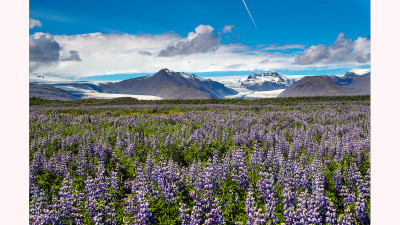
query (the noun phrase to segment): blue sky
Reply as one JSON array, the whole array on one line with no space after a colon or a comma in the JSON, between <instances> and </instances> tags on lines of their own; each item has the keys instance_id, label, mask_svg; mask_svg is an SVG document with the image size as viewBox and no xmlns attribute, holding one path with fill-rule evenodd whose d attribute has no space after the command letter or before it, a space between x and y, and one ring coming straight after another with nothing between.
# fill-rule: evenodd
<instances>
[{"instance_id":1,"label":"blue sky","mask_svg":"<svg viewBox=\"0 0 400 225\"><path fill-rule=\"evenodd\" d=\"M46 44L44 40L36 41L44 34L49 45L52 40L59 44L59 57L50 63L39 60L45 58L39 55L31 56L31 72L54 74L58 76L78 78L108 74L150 73L158 71L160 66L172 67L171 69L197 72L224 71L285 71L290 74L297 74L309 71L325 71L330 74L355 68L364 68L369 66L368 45L370 37L370 2L363 0L307 0L299 1L295 0L267 1L246 0L247 5L256 24L256 29L244 5L242 0L167 1L163 0L145 1L130 1L126 0L106 1L77 0L63 1L30 0L30 18L41 22L39 26L34 26L29 32L38 51L31 51L40 54L39 44ZM110 42L121 42L128 40L133 41L129 46L136 44L135 38L153 40L163 44L149 48L130 50L147 54L132 54ZM113 66L105 67L105 56L95 62L97 55L108 55L112 59L118 58ZM197 43L201 45L198 49L182 49L193 45L189 36L190 31L196 37ZM206 61L205 58L222 60L225 56L224 66L216 66L220 61ZM108 43L116 48L112 50L101 49ZM98 33L96 37L87 37L89 33ZM89 50L87 45L100 45ZM194 62L208 66L193 66ZM129 60L138 64L127 65ZM109 42L98 43L103 38ZM240 62L241 57L247 58L244 62ZM154 69L149 65L155 61ZM256 65L256 60L263 65ZM321 45L314 49L308 48ZM119 61L121 65L114 65ZM201 25L205 25L195 31Z\"/></svg>"}]
</instances>

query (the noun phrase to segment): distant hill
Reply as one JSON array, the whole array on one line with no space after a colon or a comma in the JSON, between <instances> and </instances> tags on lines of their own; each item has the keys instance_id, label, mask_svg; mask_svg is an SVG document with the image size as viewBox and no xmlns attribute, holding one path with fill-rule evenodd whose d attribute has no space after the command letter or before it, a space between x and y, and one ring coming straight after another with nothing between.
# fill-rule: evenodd
<instances>
[{"instance_id":1,"label":"distant hill","mask_svg":"<svg viewBox=\"0 0 400 225\"><path fill-rule=\"evenodd\" d=\"M149 95L158 96L164 99L201 99L224 98L225 95L232 95L237 94L237 91L226 87L221 83L207 79L200 78L194 74L190 75L176 72L167 69L163 69L153 75L135 78L114 83L100 84L101 92L108 93L140 95Z\"/></svg>"},{"instance_id":2,"label":"distant hill","mask_svg":"<svg viewBox=\"0 0 400 225\"><path fill-rule=\"evenodd\" d=\"M79 99L79 97L65 91L56 87L40 85L31 83L29 85L29 96L32 97L38 97L43 99L54 100L74 100Z\"/></svg>"},{"instance_id":3,"label":"distant hill","mask_svg":"<svg viewBox=\"0 0 400 225\"><path fill-rule=\"evenodd\" d=\"M370 94L370 73L363 75L358 75L354 73L350 72L342 76L307 76L296 82L281 93L278 97L292 97L315 96L332 96L355 95L366 95Z\"/></svg>"}]
</instances>

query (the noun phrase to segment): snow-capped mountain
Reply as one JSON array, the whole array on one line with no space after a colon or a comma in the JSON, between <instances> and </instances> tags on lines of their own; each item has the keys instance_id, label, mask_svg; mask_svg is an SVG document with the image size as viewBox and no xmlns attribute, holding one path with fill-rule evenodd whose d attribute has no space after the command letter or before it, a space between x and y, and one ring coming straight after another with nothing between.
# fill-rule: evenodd
<instances>
[{"instance_id":1,"label":"snow-capped mountain","mask_svg":"<svg viewBox=\"0 0 400 225\"><path fill-rule=\"evenodd\" d=\"M223 84L227 87L232 89L238 92L237 94L224 96L226 98L274 98L278 96L285 89L278 89L267 91L256 91L248 89L244 86L242 86L242 84L248 77L248 75L242 75L238 76L227 76L213 77L209 77L207 78L218 82L219 82Z\"/></svg>"},{"instance_id":2,"label":"snow-capped mountain","mask_svg":"<svg viewBox=\"0 0 400 225\"><path fill-rule=\"evenodd\" d=\"M276 72L267 72L265 73L253 73L248 76L247 79L242 82L241 85L242 86L250 90L259 91L268 91L280 89L284 89L288 87L296 81L293 79L287 78L287 76L283 76L280 74Z\"/></svg>"},{"instance_id":3,"label":"snow-capped mountain","mask_svg":"<svg viewBox=\"0 0 400 225\"><path fill-rule=\"evenodd\" d=\"M199 77L194 74L189 74L182 72L175 72L165 68L154 74L121 81L77 81L59 78L46 75L30 75L30 83L37 86L31 85L31 95L48 97L52 95L58 95L59 99L63 99L67 97L71 100L75 98L104 98L131 97L144 100L167 99L231 98L273 98L279 95L284 96L282 92L290 86L299 86L301 80L312 75L283 75L277 72L253 73L249 75L233 76L211 77ZM308 78L302 81L312 85L309 87L330 87L324 89L325 93L310 93L306 89L293 95L320 95L329 94L334 95L340 93L345 95L357 93L364 94L370 94L369 84L370 70L364 69L354 69L343 75L326 75L322 76L325 80L314 78ZM65 92L71 94L71 96L66 96ZM287 92L285 90L285 95L289 96ZM333 80L333 83L326 83ZM55 89L48 88L53 86ZM338 93L331 90L335 89ZM347 91L343 91L345 87Z\"/></svg>"}]
</instances>

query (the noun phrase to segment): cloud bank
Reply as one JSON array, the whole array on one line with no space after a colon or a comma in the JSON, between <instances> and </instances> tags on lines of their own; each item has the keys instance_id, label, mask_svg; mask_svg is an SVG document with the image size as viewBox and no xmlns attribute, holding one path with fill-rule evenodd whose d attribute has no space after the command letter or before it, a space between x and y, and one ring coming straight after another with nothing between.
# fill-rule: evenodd
<instances>
[{"instance_id":1,"label":"cloud bank","mask_svg":"<svg viewBox=\"0 0 400 225\"><path fill-rule=\"evenodd\" d=\"M162 68L168 68L177 71L203 72L220 71L250 71L259 70L263 71L286 70L329 69L343 68L343 62L331 61L332 58L340 59L347 62L346 66L352 63L355 65L368 64L369 42L366 38L359 38L354 42L344 38L341 34L331 46L322 45L312 46L305 50L306 46L298 44L282 45L266 45L250 46L238 43L231 43L225 44L221 43L221 38L213 33L217 33L211 25L198 25L194 32L190 32L186 37L182 37L175 33L171 32L156 35L148 34L135 35L131 34L99 33L68 35L51 35L38 32L30 36L30 71L35 73L66 78L70 77L77 78L89 76L135 73L147 73L156 72ZM345 56L349 48L351 52L351 57ZM286 49L291 49L291 51L280 51Z\"/></svg>"},{"instance_id":2,"label":"cloud bank","mask_svg":"<svg viewBox=\"0 0 400 225\"><path fill-rule=\"evenodd\" d=\"M319 62L326 63L338 62L347 63L366 63L370 62L370 40L366 38L359 37L354 42L350 39L344 39L344 33L339 33L339 34L334 43L330 46L319 44L321 45L312 46L307 49L300 55L296 58L296 63L303 65L307 65L312 64Z\"/></svg>"}]
</instances>

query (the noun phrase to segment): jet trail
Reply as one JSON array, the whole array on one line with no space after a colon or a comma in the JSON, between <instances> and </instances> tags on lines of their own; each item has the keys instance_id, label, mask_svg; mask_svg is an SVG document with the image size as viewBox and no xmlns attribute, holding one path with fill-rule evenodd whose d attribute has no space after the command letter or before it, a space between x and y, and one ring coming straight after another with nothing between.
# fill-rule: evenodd
<instances>
[{"instance_id":1,"label":"jet trail","mask_svg":"<svg viewBox=\"0 0 400 225\"><path fill-rule=\"evenodd\" d=\"M249 10L245 2L245 0L242 0L248 12L255 27L257 30L257 27L255 23Z\"/></svg>"}]
</instances>

